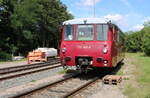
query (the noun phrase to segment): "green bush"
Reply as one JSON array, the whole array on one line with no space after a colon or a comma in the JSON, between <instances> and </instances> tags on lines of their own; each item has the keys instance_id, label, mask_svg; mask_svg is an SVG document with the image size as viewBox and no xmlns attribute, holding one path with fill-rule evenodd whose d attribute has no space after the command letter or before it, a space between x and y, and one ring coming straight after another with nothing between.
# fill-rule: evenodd
<instances>
[{"instance_id":1,"label":"green bush","mask_svg":"<svg viewBox=\"0 0 150 98\"><path fill-rule=\"evenodd\" d=\"M126 51L129 52L143 52L146 54L144 55L150 56L150 22L146 22L144 25L144 28L142 30L138 31L130 32L126 33L126 46L125 44L126 48Z\"/></svg>"},{"instance_id":2,"label":"green bush","mask_svg":"<svg viewBox=\"0 0 150 98\"><path fill-rule=\"evenodd\" d=\"M11 54L9 54L5 52L0 51L0 61L4 61L11 60Z\"/></svg>"},{"instance_id":3,"label":"green bush","mask_svg":"<svg viewBox=\"0 0 150 98\"><path fill-rule=\"evenodd\" d=\"M146 32L144 36L143 44L144 52L147 56L150 56L150 31L148 32Z\"/></svg>"},{"instance_id":4,"label":"green bush","mask_svg":"<svg viewBox=\"0 0 150 98\"><path fill-rule=\"evenodd\" d=\"M131 52L137 52L142 51L142 36L141 32L128 32L130 33L126 33L126 46L125 44L126 48L126 51Z\"/></svg>"}]
</instances>

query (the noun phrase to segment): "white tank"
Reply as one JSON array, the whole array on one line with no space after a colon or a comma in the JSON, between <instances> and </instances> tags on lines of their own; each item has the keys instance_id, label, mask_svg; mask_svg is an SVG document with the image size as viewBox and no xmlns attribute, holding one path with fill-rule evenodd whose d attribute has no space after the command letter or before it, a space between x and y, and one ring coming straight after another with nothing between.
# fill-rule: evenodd
<instances>
[{"instance_id":1,"label":"white tank","mask_svg":"<svg viewBox=\"0 0 150 98\"><path fill-rule=\"evenodd\" d=\"M36 50L42 51L40 52L45 52L46 57L51 57L59 55L57 53L57 49L53 48L39 48Z\"/></svg>"}]
</instances>

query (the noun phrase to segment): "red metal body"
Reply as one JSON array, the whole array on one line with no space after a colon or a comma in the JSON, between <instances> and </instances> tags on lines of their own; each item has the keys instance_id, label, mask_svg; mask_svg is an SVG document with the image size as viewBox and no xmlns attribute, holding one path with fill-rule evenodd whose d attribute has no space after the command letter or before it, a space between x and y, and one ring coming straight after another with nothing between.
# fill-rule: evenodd
<instances>
[{"instance_id":1,"label":"red metal body","mask_svg":"<svg viewBox=\"0 0 150 98\"><path fill-rule=\"evenodd\" d=\"M108 40L104 41L100 41L96 40L96 32L97 24L93 24L94 26L94 40L90 41L80 41L76 40L76 29L78 24L73 24L74 28L74 39L71 41L65 41L64 38L64 25L62 28L62 39L60 49L60 59L62 64L64 64L63 59L64 61L66 57L69 57L70 59L65 61L65 65L70 66L74 66L78 64L76 58L77 57L88 57L92 58L90 63L91 65L91 67L115 67L119 61L120 62L124 57L124 42L123 37L120 37L120 40L117 40L117 36L119 36L118 30L121 30L115 25L110 26L110 24L108 24ZM108 53L103 53L103 49L106 48L107 48ZM62 48L63 50L65 47L66 51L64 52L62 52ZM104 64L104 61L107 60L107 64ZM100 58L100 61L97 60L97 58ZM121 32L120 32L121 34L123 33Z\"/></svg>"}]
</instances>

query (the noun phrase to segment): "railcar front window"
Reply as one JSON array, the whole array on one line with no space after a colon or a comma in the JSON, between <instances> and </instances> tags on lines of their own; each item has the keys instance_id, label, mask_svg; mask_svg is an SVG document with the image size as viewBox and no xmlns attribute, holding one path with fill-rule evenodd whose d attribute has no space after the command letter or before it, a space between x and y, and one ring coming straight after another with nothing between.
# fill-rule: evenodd
<instances>
[{"instance_id":1,"label":"railcar front window","mask_svg":"<svg viewBox=\"0 0 150 98\"><path fill-rule=\"evenodd\" d=\"M105 24L101 25L97 25L97 31L96 36L97 40L99 40L103 41L108 40L108 25L103 25Z\"/></svg>"},{"instance_id":2,"label":"railcar front window","mask_svg":"<svg viewBox=\"0 0 150 98\"><path fill-rule=\"evenodd\" d=\"M80 40L94 40L94 25L78 25L77 28L77 38L75 39Z\"/></svg>"},{"instance_id":3,"label":"railcar front window","mask_svg":"<svg viewBox=\"0 0 150 98\"><path fill-rule=\"evenodd\" d=\"M74 38L74 29L73 25L66 25L64 28L64 40L73 40Z\"/></svg>"}]
</instances>

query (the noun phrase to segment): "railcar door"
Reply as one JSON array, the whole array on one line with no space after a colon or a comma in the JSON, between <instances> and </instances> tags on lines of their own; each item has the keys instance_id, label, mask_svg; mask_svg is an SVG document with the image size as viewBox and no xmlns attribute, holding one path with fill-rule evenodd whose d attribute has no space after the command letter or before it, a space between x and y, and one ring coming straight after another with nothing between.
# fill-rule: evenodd
<instances>
[{"instance_id":1,"label":"railcar door","mask_svg":"<svg viewBox=\"0 0 150 98\"><path fill-rule=\"evenodd\" d=\"M112 37L112 65L114 68L117 64L117 59L118 51L117 47L118 49L117 36L117 28L118 27L114 26L113 27L112 34L113 32Z\"/></svg>"}]
</instances>

